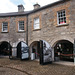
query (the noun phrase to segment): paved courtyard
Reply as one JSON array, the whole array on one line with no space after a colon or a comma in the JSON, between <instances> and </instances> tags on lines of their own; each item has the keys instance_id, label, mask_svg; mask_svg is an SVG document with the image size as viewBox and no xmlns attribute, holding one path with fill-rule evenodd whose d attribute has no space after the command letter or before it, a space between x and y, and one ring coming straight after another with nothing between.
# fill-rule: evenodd
<instances>
[{"instance_id":1,"label":"paved courtyard","mask_svg":"<svg viewBox=\"0 0 75 75\"><path fill-rule=\"evenodd\" d=\"M0 75L27 75L27 74L14 69L2 67L0 67Z\"/></svg>"},{"instance_id":2,"label":"paved courtyard","mask_svg":"<svg viewBox=\"0 0 75 75\"><path fill-rule=\"evenodd\" d=\"M11 60L7 58L0 58L0 75L75 75L75 66L68 66L56 64L52 63L54 64L43 65L40 65L38 61L33 61L29 60L27 61L15 60Z\"/></svg>"}]
</instances>

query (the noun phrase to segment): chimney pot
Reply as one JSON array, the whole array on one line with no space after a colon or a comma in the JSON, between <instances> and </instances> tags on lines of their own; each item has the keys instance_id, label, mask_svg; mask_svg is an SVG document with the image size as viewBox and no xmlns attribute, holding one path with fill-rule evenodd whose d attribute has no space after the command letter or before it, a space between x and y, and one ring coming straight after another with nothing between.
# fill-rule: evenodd
<instances>
[{"instance_id":1,"label":"chimney pot","mask_svg":"<svg viewBox=\"0 0 75 75\"><path fill-rule=\"evenodd\" d=\"M40 5L37 3L33 5L34 7L34 9L36 9L40 8Z\"/></svg>"},{"instance_id":2,"label":"chimney pot","mask_svg":"<svg viewBox=\"0 0 75 75\"><path fill-rule=\"evenodd\" d=\"M24 12L24 7L21 3L21 5L18 5L18 12Z\"/></svg>"}]
</instances>

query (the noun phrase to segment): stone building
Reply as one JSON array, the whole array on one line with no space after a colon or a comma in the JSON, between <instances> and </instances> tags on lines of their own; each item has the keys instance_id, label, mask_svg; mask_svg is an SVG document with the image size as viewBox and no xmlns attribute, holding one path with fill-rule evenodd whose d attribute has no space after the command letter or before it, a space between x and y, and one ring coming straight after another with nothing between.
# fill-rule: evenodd
<instances>
[{"instance_id":1,"label":"stone building","mask_svg":"<svg viewBox=\"0 0 75 75\"><path fill-rule=\"evenodd\" d=\"M23 5L18 5L18 12L8 13L1 13L0 16L0 49L3 50L4 50L4 48L8 49L7 45L8 46L9 45L13 52L13 49L11 48L15 48L15 51L17 51L17 55L15 56L19 57L19 51L20 53L19 49L18 49L21 43L22 42L26 42L29 47L30 57L31 59L31 53L35 53L35 59L39 58L39 52L40 54L39 47L40 40L45 40L48 44L49 42L49 44L53 50L53 56L54 54L53 58L55 58L52 60L57 60L61 59L61 60L65 59L70 61L73 60L74 60L74 49L73 49L75 34L75 20L74 22L75 18L75 0L61 0L56 2L55 2L51 4L41 7L38 3L34 5L34 9L31 11L24 11L24 9Z\"/></svg>"}]
</instances>

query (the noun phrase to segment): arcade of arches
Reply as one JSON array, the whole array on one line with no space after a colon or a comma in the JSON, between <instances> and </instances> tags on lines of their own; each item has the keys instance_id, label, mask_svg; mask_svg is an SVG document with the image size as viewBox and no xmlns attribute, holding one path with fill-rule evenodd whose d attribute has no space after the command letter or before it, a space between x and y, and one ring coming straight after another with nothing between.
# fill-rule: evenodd
<instances>
[{"instance_id":1,"label":"arcade of arches","mask_svg":"<svg viewBox=\"0 0 75 75\"><path fill-rule=\"evenodd\" d=\"M69 61L74 61L73 48L73 43L69 42L71 41L65 40L60 40L56 42L54 46L54 61L60 61L58 60ZM39 44L41 42L37 41L35 41L31 43L30 48L30 53L34 53L35 54L35 58L33 59L38 59L39 57L40 52L39 49L40 51L39 47L40 49Z\"/></svg>"},{"instance_id":2,"label":"arcade of arches","mask_svg":"<svg viewBox=\"0 0 75 75\"><path fill-rule=\"evenodd\" d=\"M73 43L69 42L71 41L65 40L61 40L57 41L54 45L54 59L55 61L60 60L64 60L73 61L74 60L73 49ZM29 53L30 51L30 56L31 58L31 53L34 53L35 56L34 59L39 59L40 57L40 42L39 41L35 41L31 43ZM0 43L0 55L7 55L12 54L12 50L11 52L12 48L12 47L8 42L4 41ZM20 53L21 41L17 46L17 57L20 58L20 55L21 51ZM10 48L10 52L9 50Z\"/></svg>"}]
</instances>

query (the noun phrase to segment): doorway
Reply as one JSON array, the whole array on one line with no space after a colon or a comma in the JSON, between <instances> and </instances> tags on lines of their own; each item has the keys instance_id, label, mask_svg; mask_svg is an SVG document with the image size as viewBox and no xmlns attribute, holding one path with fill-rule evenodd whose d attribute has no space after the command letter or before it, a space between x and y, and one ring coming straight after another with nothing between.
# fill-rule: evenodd
<instances>
[{"instance_id":1,"label":"doorway","mask_svg":"<svg viewBox=\"0 0 75 75\"><path fill-rule=\"evenodd\" d=\"M30 48L30 52L31 58L31 60L33 56L33 59L39 59L40 57L40 42L39 41L35 41L31 43Z\"/></svg>"}]
</instances>

